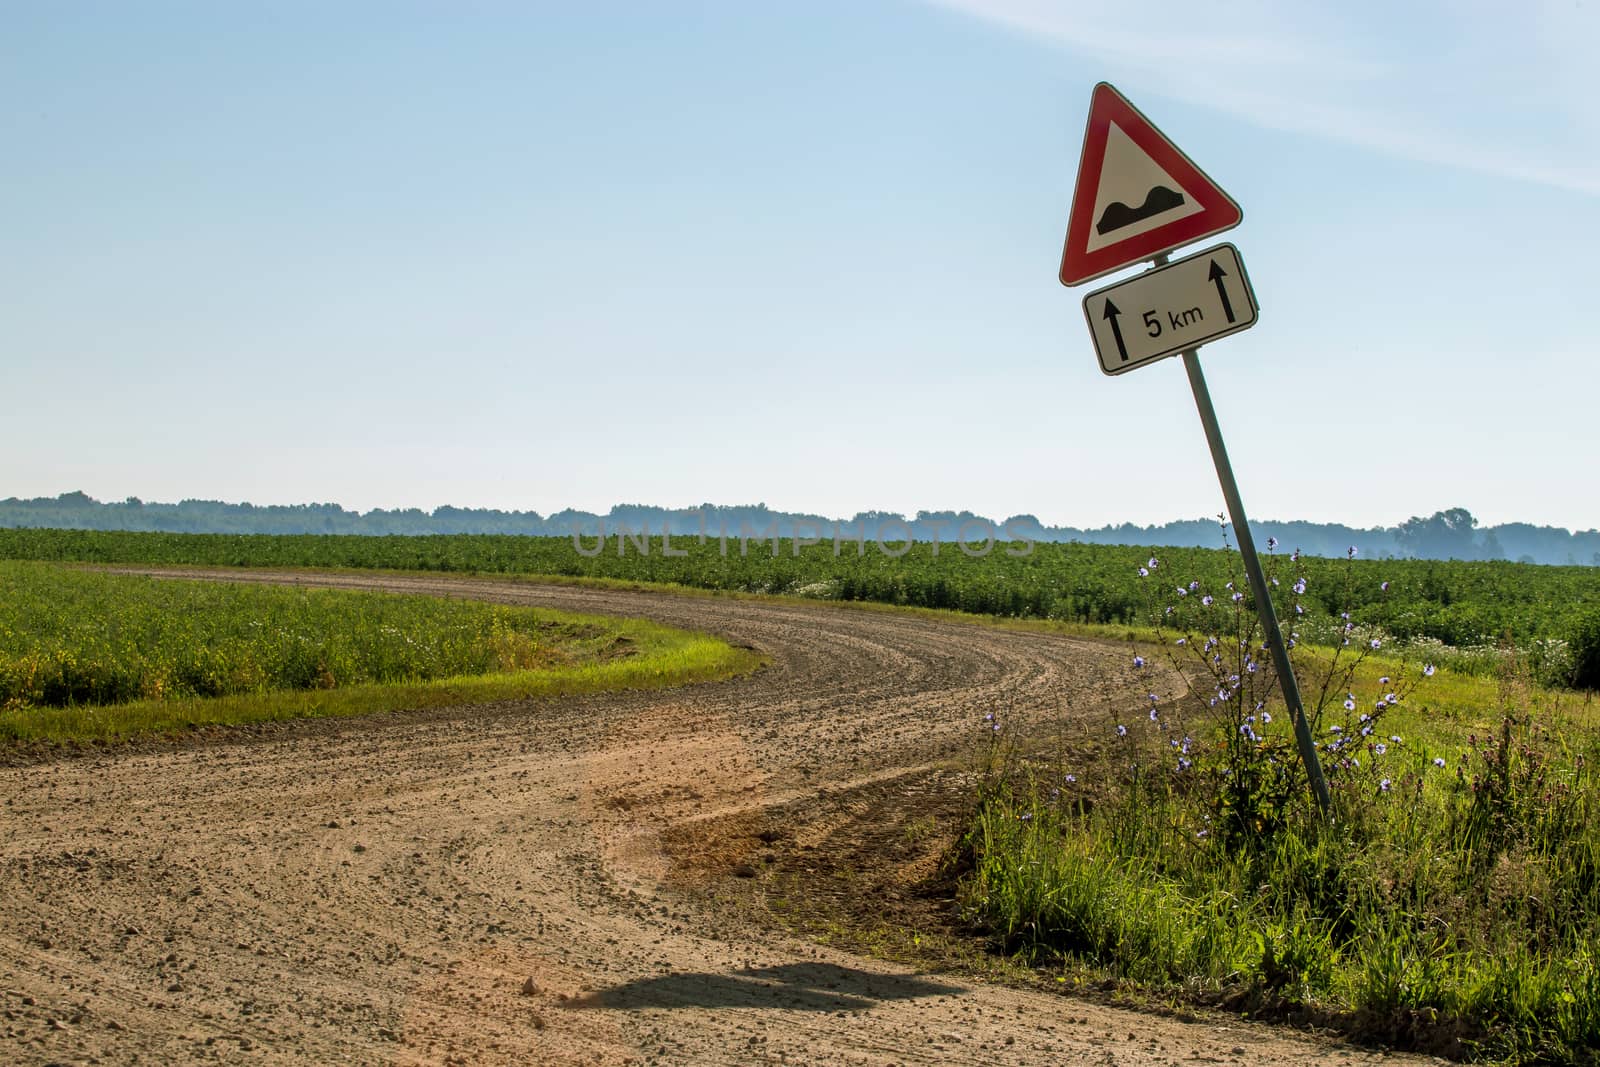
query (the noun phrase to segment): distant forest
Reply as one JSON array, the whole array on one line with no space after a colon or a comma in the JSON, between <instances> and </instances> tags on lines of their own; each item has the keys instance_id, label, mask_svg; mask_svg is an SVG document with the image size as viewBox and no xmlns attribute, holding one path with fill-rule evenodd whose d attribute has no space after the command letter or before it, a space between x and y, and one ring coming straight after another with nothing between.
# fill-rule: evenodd
<instances>
[{"instance_id":1,"label":"distant forest","mask_svg":"<svg viewBox=\"0 0 1600 1067\"><path fill-rule=\"evenodd\" d=\"M900 541L909 535L918 541L982 541L991 533L999 540L1196 547L1220 547L1223 534L1216 519L1181 520L1154 526L1126 524L1096 528L1050 527L1023 513L998 522L966 511L921 511L914 516L870 511L846 519L773 511L763 504L672 509L641 505L617 505L604 515L568 509L545 516L532 512L442 506L429 512L418 509L352 511L335 504L275 505L188 500L173 504L129 500L102 503L78 491L52 498L0 499L0 527L207 533L397 535L490 534L561 536L648 532L653 535L694 536L806 537ZM1354 545L1364 557L1519 561L1539 564L1600 566L1600 530L1577 531L1518 523L1483 528L1466 508L1454 508L1389 527L1362 528L1300 521L1253 520L1257 542L1275 536L1283 551L1295 549L1318 556L1341 556Z\"/></svg>"}]
</instances>

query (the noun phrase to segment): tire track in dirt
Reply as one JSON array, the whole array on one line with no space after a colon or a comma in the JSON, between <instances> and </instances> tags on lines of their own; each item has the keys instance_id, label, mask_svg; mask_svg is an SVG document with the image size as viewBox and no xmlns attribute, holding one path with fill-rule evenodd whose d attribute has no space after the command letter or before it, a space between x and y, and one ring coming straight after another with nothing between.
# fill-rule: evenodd
<instances>
[{"instance_id":1,"label":"tire track in dirt","mask_svg":"<svg viewBox=\"0 0 1600 1067\"><path fill-rule=\"evenodd\" d=\"M1376 1055L1231 1021L1189 1024L1044 994L921 974L760 930L671 881L661 836L675 825L790 805L967 752L978 716L997 706L1026 721L1087 714L1130 691L1126 652L1109 644L836 607L453 578L253 573L223 575L234 580L409 591L644 618L714 633L770 654L773 666L751 677L696 687L295 723L188 745L159 745L0 770L0 1059L15 1062L506 1063L865 1064L978 1062L998 1064L1363 1061Z\"/></svg>"}]
</instances>

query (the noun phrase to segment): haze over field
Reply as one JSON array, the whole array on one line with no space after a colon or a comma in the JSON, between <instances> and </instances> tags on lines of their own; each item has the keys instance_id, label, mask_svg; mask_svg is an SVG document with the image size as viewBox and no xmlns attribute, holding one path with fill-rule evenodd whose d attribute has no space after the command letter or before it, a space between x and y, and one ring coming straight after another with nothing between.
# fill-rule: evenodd
<instances>
[{"instance_id":1,"label":"haze over field","mask_svg":"<svg viewBox=\"0 0 1600 1067\"><path fill-rule=\"evenodd\" d=\"M880 508L906 514L942 502L1079 529L1214 514L1222 505L1182 371L1169 361L1111 380L1097 370L1078 300L1055 281L1091 86L1111 79L1245 208L1238 244L1263 307L1260 325L1203 355L1250 513L1377 528L1468 502L1484 522L1600 528L1600 496L1583 483L1600 453L1600 368L1589 318L1600 232L1599 6L1543 3L1053 4L1028 0L453 6L379 3L234 5L155 0L140 4L9 5L0 23L0 135L7 147L0 342L12 404L0 427L0 494L34 498L79 488L99 499L336 500L361 511L439 506L604 512L616 501L767 501L783 511L842 516Z\"/></svg>"},{"instance_id":2,"label":"haze over field","mask_svg":"<svg viewBox=\"0 0 1600 1067\"><path fill-rule=\"evenodd\" d=\"M51 498L0 500L0 528L150 531L178 533L388 535L492 534L591 538L602 532L677 536L814 538L845 543L857 538L887 543L904 541L983 543L987 538L1117 545L1155 545L1216 548L1224 543L1225 532L1214 519L1183 520L1145 526L1124 523L1089 529L1046 525L1029 513L993 518L964 510L922 510L909 514L875 510L844 517L784 512L759 505L680 508L619 504L602 513L565 509L551 513L456 507L352 510L333 504L259 506L188 499L175 504L128 500L103 504L78 491ZM1256 523L1259 538L1275 537L1285 552L1299 550L1311 555L1344 556L1352 546L1364 557L1499 560L1562 565L1600 565L1600 531L1576 531L1517 522L1482 528L1468 509L1454 508L1388 526L1360 529L1341 524L1267 520Z\"/></svg>"}]
</instances>

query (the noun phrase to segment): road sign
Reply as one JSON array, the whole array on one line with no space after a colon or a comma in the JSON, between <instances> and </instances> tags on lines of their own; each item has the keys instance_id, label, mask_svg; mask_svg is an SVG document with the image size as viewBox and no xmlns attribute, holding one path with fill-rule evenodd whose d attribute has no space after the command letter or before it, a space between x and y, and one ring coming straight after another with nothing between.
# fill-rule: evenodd
<instances>
[{"instance_id":1,"label":"road sign","mask_svg":"<svg viewBox=\"0 0 1600 1067\"><path fill-rule=\"evenodd\" d=\"M1099 83L1093 92L1059 278L1067 286L1076 285L1146 259L1155 259L1155 269L1088 294L1082 305L1103 372L1115 375L1180 352L1234 529L1256 610L1315 800L1324 818L1331 812L1330 796L1288 652L1200 364L1198 346L1255 325L1259 310L1236 248L1229 242L1166 264L1166 252L1234 227L1243 219L1240 207L1108 83Z\"/></svg>"},{"instance_id":2,"label":"road sign","mask_svg":"<svg viewBox=\"0 0 1600 1067\"><path fill-rule=\"evenodd\" d=\"M1242 219L1241 207L1110 84L1102 82L1093 91L1059 277L1064 285L1073 286L1235 227Z\"/></svg>"},{"instance_id":3,"label":"road sign","mask_svg":"<svg viewBox=\"0 0 1600 1067\"><path fill-rule=\"evenodd\" d=\"M1254 326L1258 317L1258 307L1238 251L1231 243L1225 243L1088 294L1082 304L1103 372L1113 376Z\"/></svg>"}]
</instances>

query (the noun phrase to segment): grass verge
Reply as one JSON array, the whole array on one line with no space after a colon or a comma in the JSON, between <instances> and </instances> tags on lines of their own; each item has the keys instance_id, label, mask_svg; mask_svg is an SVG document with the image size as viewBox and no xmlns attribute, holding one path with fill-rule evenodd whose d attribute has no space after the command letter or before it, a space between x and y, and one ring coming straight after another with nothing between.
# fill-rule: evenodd
<instances>
[{"instance_id":1,"label":"grass verge","mask_svg":"<svg viewBox=\"0 0 1600 1067\"><path fill-rule=\"evenodd\" d=\"M1344 672L1320 649L1301 662L1314 684L1317 667L1340 671L1331 707L1319 711L1318 748L1333 791L1333 818L1324 821L1311 802L1281 705L1246 690L1247 674L1226 656L1217 672L1188 670L1185 691L1168 695L1152 677L1152 701L1049 742L1009 736L1001 723L986 721L982 784L963 847L962 913L984 929L997 949L1047 973L1116 981L1151 994L1332 1026L1367 1041L1466 1059L1535 1063L1596 1062L1600 1055L1600 795L1592 702L1542 689L1512 671L1498 680L1436 673L1395 702L1398 669L1375 656Z\"/></svg>"},{"instance_id":2,"label":"grass verge","mask_svg":"<svg viewBox=\"0 0 1600 1067\"><path fill-rule=\"evenodd\" d=\"M107 742L220 726L681 685L747 673L765 662L761 654L713 638L652 623L421 596L176 581L89 573L43 564L4 563L0 569L0 741L23 745Z\"/></svg>"}]
</instances>

